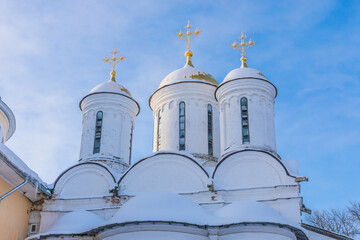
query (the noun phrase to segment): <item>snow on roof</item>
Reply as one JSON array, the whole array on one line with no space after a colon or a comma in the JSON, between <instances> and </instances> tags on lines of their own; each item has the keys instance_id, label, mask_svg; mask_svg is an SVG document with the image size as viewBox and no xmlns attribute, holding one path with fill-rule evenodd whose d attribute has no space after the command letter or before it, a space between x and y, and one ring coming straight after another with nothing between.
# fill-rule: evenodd
<instances>
[{"instance_id":1,"label":"snow on roof","mask_svg":"<svg viewBox=\"0 0 360 240\"><path fill-rule=\"evenodd\" d=\"M52 227L48 231L28 238L33 239L48 235L77 234L81 234L94 229L116 224L136 222L158 221L165 222L174 222L192 224L203 226L217 226L241 223L272 223L288 225L297 228L301 227L288 221L278 212L266 204L253 201L236 201L212 213L186 197L174 193L162 192L152 192L150 193L141 193L132 198L121 207L110 220L105 221L97 215L87 211L79 210L68 213L58 219Z\"/></svg>"},{"instance_id":2,"label":"snow on roof","mask_svg":"<svg viewBox=\"0 0 360 240\"><path fill-rule=\"evenodd\" d=\"M209 83L216 86L218 85L218 83L215 78L208 73L193 67L187 64L182 68L178 69L172 72L165 77L160 84L159 87L160 88L164 86L182 82L194 82L194 81L198 82Z\"/></svg>"},{"instance_id":3,"label":"snow on roof","mask_svg":"<svg viewBox=\"0 0 360 240\"><path fill-rule=\"evenodd\" d=\"M79 163L77 163L65 169L61 172L53 183L47 185L51 188L54 188L56 183L62 176L64 174L68 171L78 166L84 165L87 164L93 164L101 166L108 170L111 175L115 178L115 185L117 181L118 181L123 174L119 171L117 171L113 168L107 164L101 161L101 160L110 162L119 163L115 160L112 160L109 156L108 158L104 157L94 157L96 158L87 159Z\"/></svg>"},{"instance_id":4,"label":"snow on roof","mask_svg":"<svg viewBox=\"0 0 360 240\"><path fill-rule=\"evenodd\" d=\"M265 80L269 81L268 80L263 73L257 70L252 68L247 68L238 68L234 69L228 73L223 82L224 83L228 81L230 81L234 79L245 78L257 78Z\"/></svg>"},{"instance_id":5,"label":"snow on roof","mask_svg":"<svg viewBox=\"0 0 360 240\"><path fill-rule=\"evenodd\" d=\"M291 226L295 226L286 219L278 212L266 204L254 201L236 201L212 213L191 200L183 196L177 194L164 192L152 192L150 193L142 193L137 195L122 206L114 216L114 217L105 223L105 225L117 223L122 223L140 221L166 221L187 223L199 225L209 225L213 226L246 222L267 222L291 225Z\"/></svg>"},{"instance_id":6,"label":"snow on roof","mask_svg":"<svg viewBox=\"0 0 360 240\"><path fill-rule=\"evenodd\" d=\"M206 224L207 219L212 217L211 213L206 210L199 205L187 198L174 193L162 192L153 192L149 193L142 193L137 195L122 206L114 216L113 218L106 222L106 225L116 223L120 223L140 221L165 221L184 222L194 224L202 225Z\"/></svg>"},{"instance_id":7,"label":"snow on roof","mask_svg":"<svg viewBox=\"0 0 360 240\"><path fill-rule=\"evenodd\" d=\"M101 160L103 159L100 157L96 157L98 158L94 158L94 161L89 160L82 162L85 163L95 163L100 165L107 169L113 176L114 177L116 182L118 181L123 174L124 173L120 171L115 169L109 165L105 163L107 162L115 164L119 164L120 163L116 160L113 160L113 158L109 159L106 159L106 162L102 162Z\"/></svg>"},{"instance_id":8,"label":"snow on roof","mask_svg":"<svg viewBox=\"0 0 360 240\"><path fill-rule=\"evenodd\" d=\"M3 154L7 159L10 163L12 165L24 174L24 175L29 177L31 181L34 181L46 187L47 185L46 183L42 181L42 180L38 175L37 173L36 173L27 166L24 161L23 161L13 152L6 146L4 144L0 144L0 154Z\"/></svg>"},{"instance_id":9,"label":"snow on roof","mask_svg":"<svg viewBox=\"0 0 360 240\"><path fill-rule=\"evenodd\" d=\"M229 224L243 222L269 222L292 225L288 220L284 218L281 214L266 204L259 202L247 200L243 200L241 201L236 201L224 207L217 210L215 214L220 221L215 223L216 225L223 224Z\"/></svg>"},{"instance_id":10,"label":"snow on roof","mask_svg":"<svg viewBox=\"0 0 360 240\"><path fill-rule=\"evenodd\" d=\"M165 150L161 150L149 154L144 157L139 159L140 160L134 161L133 165L137 162L145 159L153 157L160 154L173 154L182 155L189 158L193 160L197 163L203 168L202 163L200 160L190 153L185 151L173 151Z\"/></svg>"},{"instance_id":11,"label":"snow on roof","mask_svg":"<svg viewBox=\"0 0 360 240\"><path fill-rule=\"evenodd\" d=\"M116 82L109 80L111 81L104 82L98 85L91 90L90 93L99 93L106 92L113 93L117 93L131 97L131 95L129 91L122 85Z\"/></svg>"},{"instance_id":12,"label":"snow on roof","mask_svg":"<svg viewBox=\"0 0 360 240\"><path fill-rule=\"evenodd\" d=\"M63 234L82 233L92 229L98 226L104 222L104 219L95 214L88 211L82 210L77 210L66 214L62 216L52 225L48 231L35 235L29 237L26 239L34 239L39 238L42 236L50 235Z\"/></svg>"},{"instance_id":13,"label":"snow on roof","mask_svg":"<svg viewBox=\"0 0 360 240\"><path fill-rule=\"evenodd\" d=\"M135 166L137 162L143 161L143 160L151 158L158 155L165 154L172 154L181 155L189 158L195 162L196 162L208 175L210 171L212 174L212 171L203 167L202 164L202 162L197 158L191 154L185 151L177 151L159 150L161 151L154 152L150 154L149 154L144 157L133 162L132 165L121 175L123 176L127 174L127 172L131 171L134 166Z\"/></svg>"}]
</instances>

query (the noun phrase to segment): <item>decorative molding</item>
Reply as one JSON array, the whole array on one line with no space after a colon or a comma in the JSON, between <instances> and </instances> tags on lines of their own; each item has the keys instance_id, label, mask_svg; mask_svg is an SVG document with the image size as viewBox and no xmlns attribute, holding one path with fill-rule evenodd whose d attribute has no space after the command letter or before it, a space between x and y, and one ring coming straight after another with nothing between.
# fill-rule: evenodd
<instances>
[{"instance_id":1,"label":"decorative molding","mask_svg":"<svg viewBox=\"0 0 360 240\"><path fill-rule=\"evenodd\" d=\"M16 120L14 115L10 108L0 99L0 111L1 109L4 113L8 121L9 126L8 130L6 134L6 141L9 140L14 133L16 129Z\"/></svg>"}]
</instances>

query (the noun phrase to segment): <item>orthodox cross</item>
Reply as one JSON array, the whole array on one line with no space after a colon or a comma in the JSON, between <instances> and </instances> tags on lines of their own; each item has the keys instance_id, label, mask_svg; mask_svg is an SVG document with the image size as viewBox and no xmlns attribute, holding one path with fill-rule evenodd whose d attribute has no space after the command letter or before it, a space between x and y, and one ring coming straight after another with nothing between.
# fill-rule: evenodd
<instances>
[{"instance_id":1,"label":"orthodox cross","mask_svg":"<svg viewBox=\"0 0 360 240\"><path fill-rule=\"evenodd\" d=\"M192 66L191 61L192 53L190 49L191 49L191 39L193 39L199 35L202 31L197 28L196 27L195 31L191 31L192 24L191 26L189 19L188 22L186 26L184 27L187 29L186 32L182 32L181 29L177 35L178 37L187 41L187 49L188 49L185 55L187 58L187 65L188 65Z\"/></svg>"},{"instance_id":2,"label":"orthodox cross","mask_svg":"<svg viewBox=\"0 0 360 240\"><path fill-rule=\"evenodd\" d=\"M191 29L192 25L190 25L190 21L188 19L188 24L184 27L188 30L186 32L182 32L181 29L177 35L178 37L187 41L187 47L188 51L190 51L191 45L191 39L193 39L199 35L202 31L196 28L195 31L191 31ZM184 37L185 34L187 38L186 39Z\"/></svg>"},{"instance_id":3,"label":"orthodox cross","mask_svg":"<svg viewBox=\"0 0 360 240\"><path fill-rule=\"evenodd\" d=\"M242 33L241 32L241 36L237 38L240 39L240 43L236 43L235 39L234 42L231 46L232 48L237 49L241 49L241 58L242 66L240 67L247 67L246 60L247 60L245 56L246 55L245 50L246 49L255 44L255 41L252 41L250 37L250 40L247 42L245 42L245 38L247 38L247 36Z\"/></svg>"},{"instance_id":4,"label":"orthodox cross","mask_svg":"<svg viewBox=\"0 0 360 240\"><path fill-rule=\"evenodd\" d=\"M115 77L116 73L115 70L116 64L120 62L121 61L123 61L126 57L121 54L118 58L117 55L119 52L116 48L115 46L114 49L112 52L110 52L113 56L109 58L110 57L105 57L103 61L112 65L112 72L110 73L111 77L111 80L115 82Z\"/></svg>"}]
</instances>

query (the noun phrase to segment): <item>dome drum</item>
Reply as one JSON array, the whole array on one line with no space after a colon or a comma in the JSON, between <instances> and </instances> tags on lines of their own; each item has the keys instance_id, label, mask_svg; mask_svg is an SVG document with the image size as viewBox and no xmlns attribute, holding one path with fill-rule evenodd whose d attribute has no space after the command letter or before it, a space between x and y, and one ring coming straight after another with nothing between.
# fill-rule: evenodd
<instances>
[{"instance_id":1,"label":"dome drum","mask_svg":"<svg viewBox=\"0 0 360 240\"><path fill-rule=\"evenodd\" d=\"M184 150L191 153L203 154L207 154L211 153L214 157L219 157L220 153L219 144L219 113L217 103L214 97L215 86L210 84L206 84L199 82L182 82L180 83L166 86L159 89L151 96L149 103L153 111L154 120L153 151L166 150L176 151L180 150ZM184 121L184 140L185 149L180 149L180 121ZM209 123L211 126L212 142L212 152L209 152ZM184 112L184 116L180 117L180 104L183 104ZM211 109L211 121L210 124L208 112L210 107Z\"/></svg>"},{"instance_id":2,"label":"dome drum","mask_svg":"<svg viewBox=\"0 0 360 240\"><path fill-rule=\"evenodd\" d=\"M83 128L80 155L80 160L83 161L86 159L93 159L97 157L106 157L111 158L116 161L121 161L129 165L131 153L131 139L133 127L136 115L139 113L139 106L137 102L127 95L113 92L94 92L86 96L81 100L80 105L83 115ZM101 121L98 121L99 113L101 116Z\"/></svg>"},{"instance_id":3,"label":"dome drum","mask_svg":"<svg viewBox=\"0 0 360 240\"><path fill-rule=\"evenodd\" d=\"M258 71L254 69L241 68L234 70L227 75L223 83L218 86L215 93L220 109L221 153L223 154L237 147L254 147L273 152L276 152L275 128L274 119L274 106L276 94L276 88Z\"/></svg>"}]
</instances>

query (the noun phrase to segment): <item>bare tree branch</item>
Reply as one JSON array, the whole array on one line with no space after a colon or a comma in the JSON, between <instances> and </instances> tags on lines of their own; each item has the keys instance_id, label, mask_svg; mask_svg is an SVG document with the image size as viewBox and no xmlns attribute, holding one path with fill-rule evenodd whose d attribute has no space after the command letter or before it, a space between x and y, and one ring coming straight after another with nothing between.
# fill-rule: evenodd
<instances>
[{"instance_id":1,"label":"bare tree branch","mask_svg":"<svg viewBox=\"0 0 360 240\"><path fill-rule=\"evenodd\" d=\"M351 237L353 237L360 234L360 203L352 203L350 207L345 210L331 209L332 210L316 211L318 210L313 211L312 215L307 215L305 219L308 224L333 232L345 235Z\"/></svg>"},{"instance_id":2,"label":"bare tree branch","mask_svg":"<svg viewBox=\"0 0 360 240\"><path fill-rule=\"evenodd\" d=\"M356 203L355 202L351 202L350 205L350 207L348 207L348 210L353 217L359 222L360 222L360 202Z\"/></svg>"}]
</instances>

